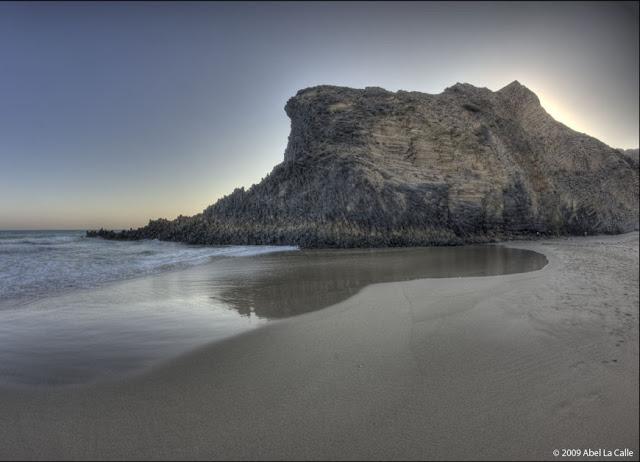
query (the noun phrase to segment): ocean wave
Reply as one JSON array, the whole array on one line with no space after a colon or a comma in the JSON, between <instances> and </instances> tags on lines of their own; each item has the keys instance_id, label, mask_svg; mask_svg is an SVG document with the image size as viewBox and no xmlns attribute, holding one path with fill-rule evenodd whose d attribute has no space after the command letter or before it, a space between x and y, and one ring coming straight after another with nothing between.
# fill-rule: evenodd
<instances>
[{"instance_id":1,"label":"ocean wave","mask_svg":"<svg viewBox=\"0 0 640 462\"><path fill-rule=\"evenodd\" d=\"M106 241L99 239L88 239L78 233L47 235L22 235L14 232L10 235L0 235L0 302L28 297L40 297L75 288L92 288L102 284L210 262L217 258L228 258L249 257L278 252L297 250L297 247L285 246L190 246L186 244L146 240L140 241Z\"/></svg>"}]
</instances>

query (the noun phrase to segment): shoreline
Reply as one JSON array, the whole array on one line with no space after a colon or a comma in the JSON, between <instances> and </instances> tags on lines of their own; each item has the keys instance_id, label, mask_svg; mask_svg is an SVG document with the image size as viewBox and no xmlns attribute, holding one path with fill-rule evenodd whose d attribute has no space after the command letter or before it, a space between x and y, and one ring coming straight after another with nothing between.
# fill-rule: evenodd
<instances>
[{"instance_id":1,"label":"shoreline","mask_svg":"<svg viewBox=\"0 0 640 462\"><path fill-rule=\"evenodd\" d=\"M220 259L229 258L244 258L286 252L296 252L300 250L292 247L283 245L281 249L277 249L266 251L253 255L228 256L223 254L217 255L210 255L208 261L196 262L185 260L166 263L166 267L153 268L149 270L115 278L98 281L92 285L82 286L74 286L55 289L48 293L32 295L22 295L18 297L11 297L6 300L0 301L0 310L20 308L48 300L78 294L90 294L96 291L116 287L127 282L160 276L192 269L209 265ZM228 248L240 249L244 247L259 247L263 249L276 246L212 246L192 245L179 242L160 241L169 244L175 244L187 247L215 249ZM66 230L42 230L42 233L53 232L62 232Z\"/></svg>"},{"instance_id":2,"label":"shoreline","mask_svg":"<svg viewBox=\"0 0 640 462\"><path fill-rule=\"evenodd\" d=\"M505 246L537 251L547 256L548 264L538 271L497 276L416 280L373 284L336 305L269 324L181 355L142 374L118 381L50 390L0 388L1 459L125 458L226 459L387 459L550 459L555 448L630 448L638 458L638 232L622 235L501 242Z\"/></svg>"}]
</instances>

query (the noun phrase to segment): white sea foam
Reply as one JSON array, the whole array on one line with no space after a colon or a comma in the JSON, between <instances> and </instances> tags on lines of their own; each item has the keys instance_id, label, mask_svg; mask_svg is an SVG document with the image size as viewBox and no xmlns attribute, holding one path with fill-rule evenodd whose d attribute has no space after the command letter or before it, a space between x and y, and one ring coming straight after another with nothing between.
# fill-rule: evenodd
<instances>
[{"instance_id":1,"label":"white sea foam","mask_svg":"<svg viewBox=\"0 0 640 462\"><path fill-rule=\"evenodd\" d=\"M0 235L0 306L7 301L38 298L62 291L99 286L104 283L180 268L206 263L218 257L245 257L298 249L290 246L193 246L177 243L162 242L155 240L133 241L110 241L84 237L84 232L66 232L60 231L36 232L2 231Z\"/></svg>"}]
</instances>

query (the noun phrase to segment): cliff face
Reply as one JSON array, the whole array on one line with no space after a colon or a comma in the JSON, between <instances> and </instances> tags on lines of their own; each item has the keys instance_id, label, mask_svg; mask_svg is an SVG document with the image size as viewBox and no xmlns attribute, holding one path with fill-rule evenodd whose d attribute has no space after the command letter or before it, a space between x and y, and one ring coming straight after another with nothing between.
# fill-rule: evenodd
<instances>
[{"instance_id":1,"label":"cliff face","mask_svg":"<svg viewBox=\"0 0 640 462\"><path fill-rule=\"evenodd\" d=\"M621 153L627 156L633 160L637 163L639 163L640 162L640 158L639 153L640 153L640 149L637 148L633 149L619 150Z\"/></svg>"},{"instance_id":2,"label":"cliff face","mask_svg":"<svg viewBox=\"0 0 640 462\"><path fill-rule=\"evenodd\" d=\"M489 241L518 235L618 233L638 229L638 166L631 158L589 136L574 131L553 119L542 108L536 95L516 81L496 92L459 83L436 95L401 91L394 93L378 88L355 89L327 86L312 87L299 92L284 107L291 120L291 130L284 158L263 181L247 190L237 189L194 217L152 221L145 227L120 233L98 232L91 235L128 239L153 238L208 244L295 244L307 247L333 247L452 244Z\"/></svg>"}]
</instances>

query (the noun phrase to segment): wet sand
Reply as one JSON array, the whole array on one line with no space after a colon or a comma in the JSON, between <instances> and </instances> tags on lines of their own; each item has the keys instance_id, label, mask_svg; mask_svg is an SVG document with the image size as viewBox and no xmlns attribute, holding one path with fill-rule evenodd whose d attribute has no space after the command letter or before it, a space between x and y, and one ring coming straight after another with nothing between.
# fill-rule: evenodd
<instances>
[{"instance_id":1,"label":"wet sand","mask_svg":"<svg viewBox=\"0 0 640 462\"><path fill-rule=\"evenodd\" d=\"M499 275L538 270L547 264L547 259L539 253L496 245L424 248L301 250L240 257L219 257L201 265L108 284L97 288L70 291L63 295L51 296L13 308L0 299L0 386L63 386L110 380L139 373L149 367L211 343L243 333L277 320L321 309L345 300L370 284L427 278Z\"/></svg>"},{"instance_id":2,"label":"wet sand","mask_svg":"<svg viewBox=\"0 0 640 462\"><path fill-rule=\"evenodd\" d=\"M435 279L375 284L328 308L286 319L189 353L141 375L117 382L53 389L0 389L0 459L461 459L552 459L555 448L630 448L638 458L638 232L625 235L510 243L514 247L537 251L546 255L550 263L539 271L499 276Z\"/></svg>"}]
</instances>

